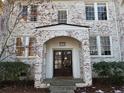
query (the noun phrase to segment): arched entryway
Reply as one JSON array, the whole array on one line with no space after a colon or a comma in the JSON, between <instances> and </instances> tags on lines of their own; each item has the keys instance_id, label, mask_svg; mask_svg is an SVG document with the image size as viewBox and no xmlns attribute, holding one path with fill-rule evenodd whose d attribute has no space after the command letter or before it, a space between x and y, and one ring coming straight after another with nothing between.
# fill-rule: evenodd
<instances>
[{"instance_id":1,"label":"arched entryway","mask_svg":"<svg viewBox=\"0 0 124 93\"><path fill-rule=\"evenodd\" d=\"M80 55L81 43L77 40L71 37L63 36L59 36L61 37L56 37L51 39L44 43L44 47L46 54L45 52L46 56L45 58L46 74L46 78L62 77L67 78L65 77L80 78Z\"/></svg>"},{"instance_id":2,"label":"arched entryway","mask_svg":"<svg viewBox=\"0 0 124 93\"><path fill-rule=\"evenodd\" d=\"M63 74L57 75L59 76L70 76L75 79L76 78L78 78L82 80L79 82L75 82L75 84L77 87L81 87L91 85L92 83L91 65L89 49L89 31L87 27L81 26L65 24L57 24L59 25L55 25L40 27L38 27L37 32L37 42L36 46L38 46L37 49L37 57L35 65L35 87L46 88L44 87L49 87L50 83L44 83L45 79L49 78L52 79L57 76L54 71L55 70L57 71L56 69L59 68L59 62L58 60L60 60L61 58L61 62L63 63L63 65L61 64L60 63L61 67L64 65L64 59L68 59L70 58L70 60L72 59L71 65L71 70L69 70L70 68L69 68L65 71L70 71L70 74L66 73L68 74L66 75L63 70ZM56 62L58 65L56 66L55 67L55 61L58 61ZM60 56L60 59L57 57L55 59L55 56L56 56ZM60 71L61 72L62 69L64 69L63 67ZM62 57L61 54L64 54ZM70 56L67 58L65 57L68 56ZM66 66L70 66L70 65L65 65ZM60 72L58 71L58 72L55 72L58 73ZM66 53L70 52L69 53L69 54ZM55 55L54 57L54 54L57 54ZM65 54L66 56L64 56ZM72 58L70 57L72 56Z\"/></svg>"}]
</instances>

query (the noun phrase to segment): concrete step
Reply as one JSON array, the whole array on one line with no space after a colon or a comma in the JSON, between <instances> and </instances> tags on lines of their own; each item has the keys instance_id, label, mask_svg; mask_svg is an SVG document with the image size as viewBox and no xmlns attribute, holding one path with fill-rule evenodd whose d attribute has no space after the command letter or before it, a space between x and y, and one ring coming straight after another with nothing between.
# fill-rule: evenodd
<instances>
[{"instance_id":1,"label":"concrete step","mask_svg":"<svg viewBox=\"0 0 124 93\"><path fill-rule=\"evenodd\" d=\"M74 90L77 88L74 86L50 86L50 93L74 93Z\"/></svg>"},{"instance_id":2,"label":"concrete step","mask_svg":"<svg viewBox=\"0 0 124 93\"><path fill-rule=\"evenodd\" d=\"M44 83L48 84L49 82L50 85L49 90L50 88L50 93L74 93L74 89L75 91L76 89L75 83L80 83L84 81L81 79L46 79L45 78Z\"/></svg>"},{"instance_id":3,"label":"concrete step","mask_svg":"<svg viewBox=\"0 0 124 93\"><path fill-rule=\"evenodd\" d=\"M72 79L68 80L62 79L47 79L43 81L45 82L43 83L50 83L50 85L55 86L74 86L76 82L77 83L80 83L84 81L80 79Z\"/></svg>"},{"instance_id":4,"label":"concrete step","mask_svg":"<svg viewBox=\"0 0 124 93\"><path fill-rule=\"evenodd\" d=\"M49 92L51 93L74 93L74 91L72 90L56 90L54 91Z\"/></svg>"},{"instance_id":5,"label":"concrete step","mask_svg":"<svg viewBox=\"0 0 124 93\"><path fill-rule=\"evenodd\" d=\"M50 90L75 90L76 88L76 86L50 86Z\"/></svg>"}]
</instances>

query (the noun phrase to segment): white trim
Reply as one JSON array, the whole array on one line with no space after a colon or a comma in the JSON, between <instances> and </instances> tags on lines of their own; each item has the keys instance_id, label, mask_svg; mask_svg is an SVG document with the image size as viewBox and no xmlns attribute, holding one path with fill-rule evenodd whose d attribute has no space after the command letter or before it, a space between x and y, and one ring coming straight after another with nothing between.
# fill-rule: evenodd
<instances>
[{"instance_id":1,"label":"white trim","mask_svg":"<svg viewBox=\"0 0 124 93\"><path fill-rule=\"evenodd\" d=\"M106 6L107 16L107 20L109 20L109 9L108 2L106 2Z\"/></svg>"},{"instance_id":2,"label":"white trim","mask_svg":"<svg viewBox=\"0 0 124 93\"><path fill-rule=\"evenodd\" d=\"M17 37L14 37L14 50L15 52L14 53L16 54L16 41Z\"/></svg>"},{"instance_id":3,"label":"white trim","mask_svg":"<svg viewBox=\"0 0 124 93\"><path fill-rule=\"evenodd\" d=\"M26 46L24 46L25 50L25 57L28 57L29 49L26 47L29 46L29 42L30 38L29 40L30 37L26 37L28 36L24 37L25 39L24 45Z\"/></svg>"},{"instance_id":4,"label":"white trim","mask_svg":"<svg viewBox=\"0 0 124 93\"><path fill-rule=\"evenodd\" d=\"M27 11L28 13L27 18L27 22L30 22L30 12L31 14L30 10L31 6L26 6L28 7Z\"/></svg>"},{"instance_id":5,"label":"white trim","mask_svg":"<svg viewBox=\"0 0 124 93\"><path fill-rule=\"evenodd\" d=\"M27 56L29 57L23 56L16 56L17 58L26 59L30 59L39 58L36 56Z\"/></svg>"},{"instance_id":6,"label":"white trim","mask_svg":"<svg viewBox=\"0 0 124 93\"><path fill-rule=\"evenodd\" d=\"M97 40L98 48L97 46L98 50L98 56L101 56L101 42L100 44L101 40L100 42L100 36L97 36Z\"/></svg>"},{"instance_id":7,"label":"white trim","mask_svg":"<svg viewBox=\"0 0 124 93\"><path fill-rule=\"evenodd\" d=\"M94 3L94 10L95 16L95 20L98 21L98 12L97 3Z\"/></svg>"},{"instance_id":8,"label":"white trim","mask_svg":"<svg viewBox=\"0 0 124 93\"><path fill-rule=\"evenodd\" d=\"M109 36L110 42L110 44L111 56L113 56L113 48L112 45L113 47L112 42L112 36Z\"/></svg>"}]
</instances>

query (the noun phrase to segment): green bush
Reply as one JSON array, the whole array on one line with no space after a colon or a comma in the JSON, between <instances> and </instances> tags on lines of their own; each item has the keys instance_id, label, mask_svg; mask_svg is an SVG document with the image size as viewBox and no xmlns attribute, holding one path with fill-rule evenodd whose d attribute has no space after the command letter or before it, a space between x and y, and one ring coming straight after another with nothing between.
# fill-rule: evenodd
<instances>
[{"instance_id":1,"label":"green bush","mask_svg":"<svg viewBox=\"0 0 124 93\"><path fill-rule=\"evenodd\" d=\"M24 76L28 76L27 75L29 72L29 65L27 64L25 64L21 62L0 62L0 81L7 80L5 81L11 80L15 81L16 80L20 80L20 77Z\"/></svg>"},{"instance_id":2,"label":"green bush","mask_svg":"<svg viewBox=\"0 0 124 93\"><path fill-rule=\"evenodd\" d=\"M98 77L102 78L106 78L110 80L109 82L113 84L119 84L119 85L124 83L124 62L100 62L98 63L94 63L93 66L93 71L98 74Z\"/></svg>"}]
</instances>

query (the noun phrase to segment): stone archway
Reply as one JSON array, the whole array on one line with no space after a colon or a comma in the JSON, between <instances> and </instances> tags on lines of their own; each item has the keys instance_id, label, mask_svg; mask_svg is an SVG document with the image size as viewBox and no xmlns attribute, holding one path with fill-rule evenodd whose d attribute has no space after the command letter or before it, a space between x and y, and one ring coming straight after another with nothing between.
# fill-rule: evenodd
<instances>
[{"instance_id":1,"label":"stone archway","mask_svg":"<svg viewBox=\"0 0 124 93\"><path fill-rule=\"evenodd\" d=\"M80 60L81 62L80 57L80 52L79 52L81 48L81 42L80 42L77 40L71 37L64 36L58 37L56 37L51 39L44 43L44 51L46 56L44 60L46 64L46 78L53 78L59 76L57 77L66 77L70 76L74 78L80 78ZM56 58L58 56L61 58ZM58 66L58 68L54 68L57 66ZM65 60L64 59L64 58L68 58ZM59 53L61 54L56 54ZM66 61L66 63L64 62L65 61ZM59 63L54 63L57 62ZM62 42L62 46L61 44ZM69 65L70 63L70 67ZM58 72L58 75L57 74Z\"/></svg>"},{"instance_id":2,"label":"stone archway","mask_svg":"<svg viewBox=\"0 0 124 93\"><path fill-rule=\"evenodd\" d=\"M59 31L58 29L56 30L44 29L46 30L41 30L37 31L39 32L37 36L37 45L41 45L38 48L39 58L38 56L37 61L35 65L35 87L39 87L42 88L47 87L50 85L48 84L44 84L43 81L46 77L45 62L45 61L44 44L48 41L52 39L52 38L63 37L69 37L75 39L80 42L80 68L79 66L80 70L80 79L84 79L82 80L86 83L78 83L75 85L80 87L84 86L91 85L92 82L91 71L90 55L89 50L89 34L88 29L84 28L85 29L77 29L73 30L75 29L69 30L71 29L63 30L60 29Z\"/></svg>"}]
</instances>

